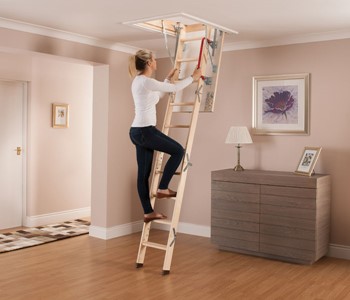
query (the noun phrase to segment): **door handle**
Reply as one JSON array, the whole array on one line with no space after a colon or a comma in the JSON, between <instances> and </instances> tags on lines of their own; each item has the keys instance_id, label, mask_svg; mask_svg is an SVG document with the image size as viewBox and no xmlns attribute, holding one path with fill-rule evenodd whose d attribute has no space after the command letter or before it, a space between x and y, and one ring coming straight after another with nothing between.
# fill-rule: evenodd
<instances>
[{"instance_id":1,"label":"door handle","mask_svg":"<svg viewBox=\"0 0 350 300\"><path fill-rule=\"evenodd\" d=\"M22 151L21 147L17 147L14 151L16 151L18 156L21 155L21 151Z\"/></svg>"}]
</instances>

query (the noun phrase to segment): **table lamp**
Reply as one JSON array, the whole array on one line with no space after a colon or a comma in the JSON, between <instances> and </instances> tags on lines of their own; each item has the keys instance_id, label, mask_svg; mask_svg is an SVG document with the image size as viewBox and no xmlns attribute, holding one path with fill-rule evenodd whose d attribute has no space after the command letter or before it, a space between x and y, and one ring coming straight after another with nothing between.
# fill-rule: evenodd
<instances>
[{"instance_id":1,"label":"table lamp","mask_svg":"<svg viewBox=\"0 0 350 300\"><path fill-rule=\"evenodd\" d=\"M237 126L231 126L227 135L225 143L228 144L236 144L237 152L237 165L232 169L235 171L244 171L244 169L240 164L240 149L242 144L251 144L252 140L248 130L247 127Z\"/></svg>"}]
</instances>

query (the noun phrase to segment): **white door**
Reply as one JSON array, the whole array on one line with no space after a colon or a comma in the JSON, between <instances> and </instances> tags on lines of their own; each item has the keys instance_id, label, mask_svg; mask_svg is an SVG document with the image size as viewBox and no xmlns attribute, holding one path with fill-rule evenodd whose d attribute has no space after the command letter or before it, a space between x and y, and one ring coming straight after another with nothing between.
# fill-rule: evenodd
<instances>
[{"instance_id":1,"label":"white door","mask_svg":"<svg viewBox=\"0 0 350 300\"><path fill-rule=\"evenodd\" d=\"M26 95L26 84L22 82L12 81L0 81L0 229L22 226L23 196L23 143L24 139L23 132L24 109L23 108Z\"/></svg>"}]
</instances>

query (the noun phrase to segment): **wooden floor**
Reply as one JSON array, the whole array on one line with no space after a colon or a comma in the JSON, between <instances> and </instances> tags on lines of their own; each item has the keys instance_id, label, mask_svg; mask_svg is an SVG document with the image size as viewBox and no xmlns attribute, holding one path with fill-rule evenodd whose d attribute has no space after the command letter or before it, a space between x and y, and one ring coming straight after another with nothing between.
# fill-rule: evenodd
<instances>
[{"instance_id":1,"label":"wooden floor","mask_svg":"<svg viewBox=\"0 0 350 300\"><path fill-rule=\"evenodd\" d=\"M0 254L0 300L8 300L42 300L91 299L96 300L115 299L120 300L177 299L181 300L248 299L350 299L350 261L331 258L324 258L310 266L293 264L220 251L210 243L210 239L182 234L178 234L170 275L161 276L164 253L163 251L152 249L147 250L145 265L140 269L135 269L135 263L140 233L127 236L106 241L90 237L86 235L21 250ZM156 231L152 236L154 242L159 241L166 237L166 231Z\"/></svg>"}]
</instances>

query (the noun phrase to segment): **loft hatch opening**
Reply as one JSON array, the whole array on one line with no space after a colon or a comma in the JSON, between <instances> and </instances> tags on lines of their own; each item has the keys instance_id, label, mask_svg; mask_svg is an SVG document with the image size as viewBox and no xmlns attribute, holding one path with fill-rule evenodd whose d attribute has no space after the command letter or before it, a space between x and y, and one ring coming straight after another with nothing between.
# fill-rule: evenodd
<instances>
[{"instance_id":1,"label":"loft hatch opening","mask_svg":"<svg viewBox=\"0 0 350 300\"><path fill-rule=\"evenodd\" d=\"M173 14L155 17L146 18L132 21L125 22L122 24L138 27L145 30L157 32L162 33L166 30L167 34L171 36L176 36L176 27L179 24L186 26L186 31L189 32L194 31L205 30L205 26L209 26L229 34L238 34L238 32L234 30L228 28L185 13L176 13L178 14Z\"/></svg>"}]
</instances>

